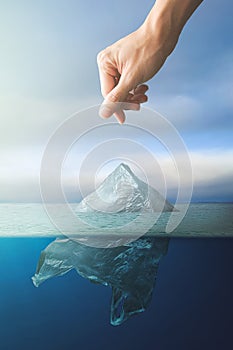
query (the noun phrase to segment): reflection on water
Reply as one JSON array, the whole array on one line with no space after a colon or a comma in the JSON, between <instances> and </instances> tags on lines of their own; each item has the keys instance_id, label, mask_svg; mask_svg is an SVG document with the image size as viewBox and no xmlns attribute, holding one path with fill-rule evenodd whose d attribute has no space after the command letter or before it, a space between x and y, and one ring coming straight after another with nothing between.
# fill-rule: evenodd
<instances>
[{"instance_id":1,"label":"reflection on water","mask_svg":"<svg viewBox=\"0 0 233 350\"><path fill-rule=\"evenodd\" d=\"M168 248L169 238L144 237L125 245L113 248L97 248L84 245L70 239L57 239L47 246L47 248L41 253L36 272L32 279L35 286L39 286L43 282L51 277L63 275L72 269L76 269L79 274L84 277L95 283L112 287L111 315L110 318L112 325L119 325L125 321L131 316L144 311L150 303L160 260L166 253Z\"/></svg>"}]
</instances>

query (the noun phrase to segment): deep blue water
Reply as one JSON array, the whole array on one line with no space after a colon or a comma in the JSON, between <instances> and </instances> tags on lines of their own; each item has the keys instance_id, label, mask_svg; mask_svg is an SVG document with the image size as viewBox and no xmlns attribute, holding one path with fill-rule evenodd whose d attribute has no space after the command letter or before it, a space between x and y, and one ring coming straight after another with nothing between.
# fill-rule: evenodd
<instances>
[{"instance_id":1,"label":"deep blue water","mask_svg":"<svg viewBox=\"0 0 233 350\"><path fill-rule=\"evenodd\" d=\"M195 238L189 239L173 238L170 242L167 255L161 260L157 281L152 302L148 310L143 313L132 318L119 327L114 327L109 324L109 313L111 292L110 288L93 284L81 277L74 270L62 277L52 279L44 283L38 288L33 287L30 277L34 274L40 252L52 240L48 239L22 238L1 238L0 243L0 321L0 346L1 350L30 349L43 349L47 350L74 349L91 350L114 349L157 349L161 350L174 349L233 349L232 325L233 321L233 284L232 280L233 272L233 239L229 238Z\"/></svg>"}]
</instances>

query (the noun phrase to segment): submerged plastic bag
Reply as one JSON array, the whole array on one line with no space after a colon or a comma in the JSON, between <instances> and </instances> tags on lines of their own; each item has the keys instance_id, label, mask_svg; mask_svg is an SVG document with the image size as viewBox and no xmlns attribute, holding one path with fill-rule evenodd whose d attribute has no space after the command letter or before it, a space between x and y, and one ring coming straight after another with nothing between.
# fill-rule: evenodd
<instances>
[{"instance_id":1,"label":"submerged plastic bag","mask_svg":"<svg viewBox=\"0 0 233 350\"><path fill-rule=\"evenodd\" d=\"M72 269L76 269L79 274L93 282L112 287L111 318L111 325L120 325L132 315L142 312L147 308L151 300L152 294L160 259L166 254L169 242L168 238L143 237L126 245L113 248L97 248L84 245L76 241L69 239L57 239L47 246L47 248L41 253L36 272L32 279L35 286L38 286L46 280L55 276L61 276Z\"/></svg>"}]
</instances>

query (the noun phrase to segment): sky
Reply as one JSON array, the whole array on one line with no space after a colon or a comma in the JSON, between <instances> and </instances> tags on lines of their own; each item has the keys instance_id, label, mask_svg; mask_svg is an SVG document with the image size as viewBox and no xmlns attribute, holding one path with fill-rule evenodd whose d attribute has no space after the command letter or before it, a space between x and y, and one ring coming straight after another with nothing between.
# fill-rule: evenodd
<instances>
[{"instance_id":1,"label":"sky","mask_svg":"<svg viewBox=\"0 0 233 350\"><path fill-rule=\"evenodd\" d=\"M50 135L73 113L100 103L102 99L100 91L96 56L99 51L139 27L146 17L154 1L123 0L113 1L46 0L38 2L26 1L0 1L0 123L0 202L29 202L40 201L39 175L42 156ZM232 16L233 4L226 0L220 1L204 1L185 26L176 48L161 70L149 83L149 101L145 106L153 108L167 118L177 129L186 144L193 166L194 186L193 201L233 201L233 117L233 52L232 37L233 27ZM76 151L69 159L70 165L66 167L65 180L69 189L68 198L76 201L74 183L70 180L79 166L79 156ZM174 188L172 181L173 170L169 166L166 154L160 163L168 179L168 191L172 195ZM158 147L144 135L143 143L150 143L151 151ZM94 142L89 135L85 142ZM143 152L138 157L144 158Z\"/></svg>"}]
</instances>

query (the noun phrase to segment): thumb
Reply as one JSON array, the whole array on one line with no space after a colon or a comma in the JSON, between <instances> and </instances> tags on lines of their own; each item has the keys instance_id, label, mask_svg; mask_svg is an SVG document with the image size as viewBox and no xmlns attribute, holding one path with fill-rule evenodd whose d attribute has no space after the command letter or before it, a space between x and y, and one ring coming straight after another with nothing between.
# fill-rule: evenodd
<instances>
[{"instance_id":1,"label":"thumb","mask_svg":"<svg viewBox=\"0 0 233 350\"><path fill-rule=\"evenodd\" d=\"M100 110L100 116L104 118L109 118L113 114L121 109L121 104L125 101L126 101L129 91L133 89L133 88L122 75L117 85L107 94L103 103Z\"/></svg>"},{"instance_id":2,"label":"thumb","mask_svg":"<svg viewBox=\"0 0 233 350\"><path fill-rule=\"evenodd\" d=\"M110 102L114 103L119 102L124 102L126 99L130 90L132 90L131 84L130 83L126 77L124 73L124 75L122 74L119 80L117 85L107 94L106 99L107 100Z\"/></svg>"}]
</instances>

